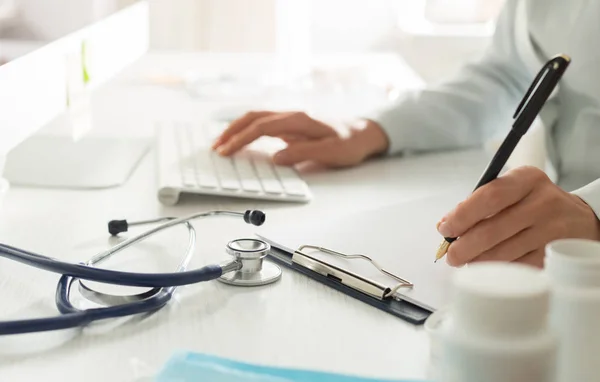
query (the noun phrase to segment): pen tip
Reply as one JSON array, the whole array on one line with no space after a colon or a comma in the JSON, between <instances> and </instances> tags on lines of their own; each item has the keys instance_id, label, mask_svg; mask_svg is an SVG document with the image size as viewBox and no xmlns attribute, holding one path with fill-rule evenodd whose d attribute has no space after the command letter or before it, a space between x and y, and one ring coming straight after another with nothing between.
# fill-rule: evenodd
<instances>
[{"instance_id":1,"label":"pen tip","mask_svg":"<svg viewBox=\"0 0 600 382\"><path fill-rule=\"evenodd\" d=\"M444 240L440 245L436 254L434 263L435 262L436 262L443 257L446 253L450 244L448 241Z\"/></svg>"}]
</instances>

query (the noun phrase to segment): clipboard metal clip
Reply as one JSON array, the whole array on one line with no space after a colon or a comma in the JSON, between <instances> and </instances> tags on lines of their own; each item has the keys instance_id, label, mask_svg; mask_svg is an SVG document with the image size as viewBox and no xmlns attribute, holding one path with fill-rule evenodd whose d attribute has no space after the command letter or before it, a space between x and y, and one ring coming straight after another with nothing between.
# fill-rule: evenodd
<instances>
[{"instance_id":1,"label":"clipboard metal clip","mask_svg":"<svg viewBox=\"0 0 600 382\"><path fill-rule=\"evenodd\" d=\"M414 285L410 282L384 269L376 262L366 255L357 254L351 255L346 254L322 247L310 245L301 245L294 253L292 257L292 262L316 272L325 276L336 280L343 284L380 299L383 300L394 296L397 291L402 288L412 288ZM317 250L323 253L350 260L355 259L361 259L366 261L373 265L379 272L399 282L392 288L349 271L327 263L301 251L309 249Z\"/></svg>"}]
</instances>

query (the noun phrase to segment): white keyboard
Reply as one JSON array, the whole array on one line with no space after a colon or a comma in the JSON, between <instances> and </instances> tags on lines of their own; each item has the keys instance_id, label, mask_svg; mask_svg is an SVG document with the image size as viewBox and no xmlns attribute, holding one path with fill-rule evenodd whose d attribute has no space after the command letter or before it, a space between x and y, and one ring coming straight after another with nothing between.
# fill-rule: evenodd
<instances>
[{"instance_id":1,"label":"white keyboard","mask_svg":"<svg viewBox=\"0 0 600 382\"><path fill-rule=\"evenodd\" d=\"M292 167L274 165L269 157L248 150L237 153L230 157L223 157L211 149L210 126L203 124L175 123L164 123L157 126L156 132L158 184L158 197L161 203L169 205L177 204L181 193L188 193L280 201L291 202L308 202L312 197L308 185Z\"/></svg>"}]
</instances>

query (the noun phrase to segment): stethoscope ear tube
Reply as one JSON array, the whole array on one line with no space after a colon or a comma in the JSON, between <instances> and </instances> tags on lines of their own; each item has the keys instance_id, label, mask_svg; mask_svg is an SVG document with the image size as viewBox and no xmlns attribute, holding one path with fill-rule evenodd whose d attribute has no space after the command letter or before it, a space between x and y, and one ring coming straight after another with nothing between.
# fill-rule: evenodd
<instances>
[{"instance_id":1,"label":"stethoscope ear tube","mask_svg":"<svg viewBox=\"0 0 600 382\"><path fill-rule=\"evenodd\" d=\"M133 222L129 222L125 219L116 219L108 222L108 231L111 235L115 236L123 232L127 232L130 226L143 225L157 223L165 221L175 220L178 218L172 217L164 217L155 219ZM260 226L265 222L266 218L265 213L259 210L246 210L243 214L243 218L245 222L256 226ZM203 216L216 215L229 215L234 214L239 215L239 213L226 211L212 211L214 212L204 213Z\"/></svg>"}]
</instances>

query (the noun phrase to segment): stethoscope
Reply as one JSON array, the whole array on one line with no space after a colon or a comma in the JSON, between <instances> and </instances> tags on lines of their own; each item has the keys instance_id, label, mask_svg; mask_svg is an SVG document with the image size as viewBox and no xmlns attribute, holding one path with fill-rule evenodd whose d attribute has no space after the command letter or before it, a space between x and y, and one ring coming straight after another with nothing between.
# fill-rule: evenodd
<instances>
[{"instance_id":1,"label":"stethoscope","mask_svg":"<svg viewBox=\"0 0 600 382\"><path fill-rule=\"evenodd\" d=\"M247 238L233 240L227 244L226 252L234 258L223 265L210 265L194 270L186 270L193 256L196 240L195 230L190 221L198 218L222 215L242 217L246 223L259 226L265 222L265 214L257 210L249 210L245 212L217 211L203 212L180 218L165 218L129 223L124 220L116 220L109 222L109 232L114 235L127 231L130 226L165 222L136 236L128 239L93 257L85 263L79 264L65 262L0 243L0 257L16 261L47 271L62 274L57 286L55 296L55 303L60 314L53 317L8 321L0 321L0 335L10 335L68 329L84 326L96 321L153 312L163 308L171 299L177 287L216 279L227 284L243 286L253 286L264 285L280 280L282 270L275 264L263 261L269 252L271 246L262 240ZM135 273L95 268L101 263L121 251L161 231L179 224L185 224L190 234L185 255L173 273ZM123 286L152 288L140 294L128 295L113 295L97 291L88 286L83 280ZM78 283L81 294L87 299L103 306L99 308L85 309L76 308L71 302L70 295L74 283Z\"/></svg>"}]
</instances>

